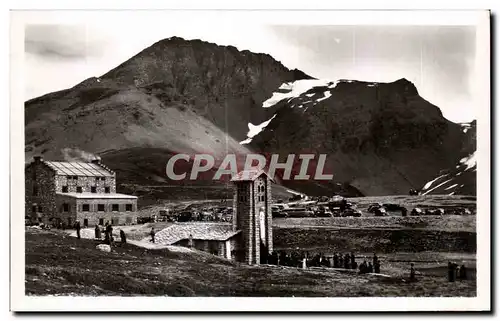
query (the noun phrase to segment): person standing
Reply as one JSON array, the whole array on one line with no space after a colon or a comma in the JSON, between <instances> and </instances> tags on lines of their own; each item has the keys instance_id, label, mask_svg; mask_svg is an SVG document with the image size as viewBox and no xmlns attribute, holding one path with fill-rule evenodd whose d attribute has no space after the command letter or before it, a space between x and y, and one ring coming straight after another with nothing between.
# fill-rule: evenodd
<instances>
[{"instance_id":1,"label":"person standing","mask_svg":"<svg viewBox=\"0 0 500 321\"><path fill-rule=\"evenodd\" d=\"M374 265L374 272L376 273L380 273L380 262L378 259Z\"/></svg>"},{"instance_id":2,"label":"person standing","mask_svg":"<svg viewBox=\"0 0 500 321\"><path fill-rule=\"evenodd\" d=\"M456 278L456 269L457 265L454 263L448 262L448 281L451 282L455 282Z\"/></svg>"},{"instance_id":3,"label":"person standing","mask_svg":"<svg viewBox=\"0 0 500 321\"><path fill-rule=\"evenodd\" d=\"M410 281L416 281L416 274L414 266L414 263L411 263L410 272Z\"/></svg>"},{"instance_id":4,"label":"person standing","mask_svg":"<svg viewBox=\"0 0 500 321\"><path fill-rule=\"evenodd\" d=\"M355 260L355 256L353 252L352 251L350 255L351 269L357 269L357 264Z\"/></svg>"},{"instance_id":5,"label":"person standing","mask_svg":"<svg viewBox=\"0 0 500 321\"><path fill-rule=\"evenodd\" d=\"M96 224L95 229L95 238L97 239L101 239L101 232L99 224Z\"/></svg>"},{"instance_id":6,"label":"person standing","mask_svg":"<svg viewBox=\"0 0 500 321\"><path fill-rule=\"evenodd\" d=\"M111 224L109 225L108 226L109 230L109 234L110 246L114 246L113 228Z\"/></svg>"},{"instance_id":7,"label":"person standing","mask_svg":"<svg viewBox=\"0 0 500 321\"><path fill-rule=\"evenodd\" d=\"M77 235L77 239L80 239L81 237L80 232L81 228L80 223L78 220L75 225L75 227Z\"/></svg>"},{"instance_id":8,"label":"person standing","mask_svg":"<svg viewBox=\"0 0 500 321\"><path fill-rule=\"evenodd\" d=\"M151 240L149 240L153 243L155 243L155 231L153 226L150 232Z\"/></svg>"},{"instance_id":9,"label":"person standing","mask_svg":"<svg viewBox=\"0 0 500 321\"><path fill-rule=\"evenodd\" d=\"M124 244L126 243L126 236L124 231L122 230L120 230L120 233L121 243Z\"/></svg>"},{"instance_id":10,"label":"person standing","mask_svg":"<svg viewBox=\"0 0 500 321\"><path fill-rule=\"evenodd\" d=\"M334 253L333 258L333 266L334 268L338 268L339 266L339 258L337 254L338 253Z\"/></svg>"},{"instance_id":11,"label":"person standing","mask_svg":"<svg viewBox=\"0 0 500 321\"><path fill-rule=\"evenodd\" d=\"M362 274L366 273L367 271L366 272L367 268L367 263L365 259L360 265L359 268L359 273Z\"/></svg>"},{"instance_id":12,"label":"person standing","mask_svg":"<svg viewBox=\"0 0 500 321\"><path fill-rule=\"evenodd\" d=\"M349 254L345 254L344 259L344 267L345 269L349 269L350 267L350 258Z\"/></svg>"},{"instance_id":13,"label":"person standing","mask_svg":"<svg viewBox=\"0 0 500 321\"><path fill-rule=\"evenodd\" d=\"M460 268L459 276L460 280L467 280L467 273L465 265L462 265Z\"/></svg>"},{"instance_id":14,"label":"person standing","mask_svg":"<svg viewBox=\"0 0 500 321\"><path fill-rule=\"evenodd\" d=\"M193 237L191 233L189 236L189 241L188 246L189 248L193 248L194 244L193 241Z\"/></svg>"}]
</instances>

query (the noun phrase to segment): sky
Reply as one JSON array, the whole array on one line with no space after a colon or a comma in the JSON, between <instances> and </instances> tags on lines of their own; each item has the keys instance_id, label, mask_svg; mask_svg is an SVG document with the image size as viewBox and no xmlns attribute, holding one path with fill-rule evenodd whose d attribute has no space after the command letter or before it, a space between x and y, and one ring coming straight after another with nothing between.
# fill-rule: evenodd
<instances>
[{"instance_id":1,"label":"sky","mask_svg":"<svg viewBox=\"0 0 500 321\"><path fill-rule=\"evenodd\" d=\"M51 92L71 87L90 77L102 75L147 47L162 39L177 36L187 39L199 39L223 45L232 45L240 49L269 54L289 68L297 68L314 77L334 80L345 79L380 82L390 82L403 78L413 82L422 97L440 108L447 119L456 122L470 121L476 118L474 106L476 99L473 92L475 52L476 43L474 26L387 26L277 25L254 25L244 24L231 26L216 24L207 25L202 28L192 23L162 23L156 20L153 27L143 26L139 28L136 24L123 22L105 25L98 22L82 24L34 24L25 26L25 90L26 100Z\"/></svg>"}]
</instances>

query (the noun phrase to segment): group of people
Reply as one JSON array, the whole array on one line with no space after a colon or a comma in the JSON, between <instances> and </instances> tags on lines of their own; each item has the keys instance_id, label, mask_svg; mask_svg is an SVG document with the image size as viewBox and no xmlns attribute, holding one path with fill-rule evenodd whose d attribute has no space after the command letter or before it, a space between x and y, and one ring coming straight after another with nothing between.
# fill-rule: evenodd
<instances>
[{"instance_id":1,"label":"group of people","mask_svg":"<svg viewBox=\"0 0 500 321\"><path fill-rule=\"evenodd\" d=\"M448 262L448 281L453 282L457 280L467 280L467 271L466 266L462 264L460 267L457 263Z\"/></svg>"},{"instance_id":2,"label":"group of people","mask_svg":"<svg viewBox=\"0 0 500 321\"><path fill-rule=\"evenodd\" d=\"M295 267L300 267L304 268L309 267L320 267L352 269L356 270L358 267L354 253L346 254L345 255L334 253L331 260L322 253L317 253L311 256L310 256L308 252L302 252L294 251L290 252L282 251L274 251L264 259L265 263L273 265L277 265ZM375 253L373 259L373 263L364 261L359 266L359 273L380 273L380 267L381 265L379 259Z\"/></svg>"},{"instance_id":3,"label":"group of people","mask_svg":"<svg viewBox=\"0 0 500 321\"><path fill-rule=\"evenodd\" d=\"M104 230L105 236L104 240L105 244L109 244L110 246L114 245L113 226L107 221L102 232L100 225L96 223L95 230L95 239L100 240L102 239L102 233ZM76 231L77 237L79 239L81 239L81 226L79 221L76 221L74 227ZM126 243L126 236L124 231L120 229L120 236L121 242L122 244Z\"/></svg>"}]
</instances>

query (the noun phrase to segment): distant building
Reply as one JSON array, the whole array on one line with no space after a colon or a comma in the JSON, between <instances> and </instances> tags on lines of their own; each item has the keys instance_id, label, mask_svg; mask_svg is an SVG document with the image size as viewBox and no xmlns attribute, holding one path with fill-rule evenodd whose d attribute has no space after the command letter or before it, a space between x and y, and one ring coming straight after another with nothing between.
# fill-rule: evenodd
<instances>
[{"instance_id":1,"label":"distant building","mask_svg":"<svg viewBox=\"0 0 500 321\"><path fill-rule=\"evenodd\" d=\"M186 223L176 223L158 232L155 237L155 241L162 244L188 246L191 239L193 248L214 254L229 259L251 264L266 263L267 254L273 251L272 217L271 208L271 180L263 170L247 170L237 174L232 180L235 185L233 200L233 224L209 223L192 222Z\"/></svg>"},{"instance_id":2,"label":"distant building","mask_svg":"<svg viewBox=\"0 0 500 321\"><path fill-rule=\"evenodd\" d=\"M108 221L114 225L133 224L137 223L137 196L116 193L116 177L115 173L97 160L88 163L82 162L65 162L45 161L40 157L35 157L33 161L25 167L25 207L26 219L32 222L42 222L46 224L62 223L70 227L78 220L82 226L94 226L98 224L104 225Z\"/></svg>"}]
</instances>

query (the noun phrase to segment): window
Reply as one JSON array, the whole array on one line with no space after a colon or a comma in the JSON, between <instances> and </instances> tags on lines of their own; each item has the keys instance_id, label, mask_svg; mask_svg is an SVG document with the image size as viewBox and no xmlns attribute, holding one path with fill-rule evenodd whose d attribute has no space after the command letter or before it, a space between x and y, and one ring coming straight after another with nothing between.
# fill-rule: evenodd
<instances>
[{"instance_id":1,"label":"window","mask_svg":"<svg viewBox=\"0 0 500 321\"><path fill-rule=\"evenodd\" d=\"M126 218L126 222L127 224L131 224L132 222L132 217L128 216Z\"/></svg>"},{"instance_id":2,"label":"window","mask_svg":"<svg viewBox=\"0 0 500 321\"><path fill-rule=\"evenodd\" d=\"M68 186L62 186L62 191L63 193L67 193L68 191Z\"/></svg>"},{"instance_id":3,"label":"window","mask_svg":"<svg viewBox=\"0 0 500 321\"><path fill-rule=\"evenodd\" d=\"M119 205L117 204L112 204L112 211L119 211Z\"/></svg>"},{"instance_id":4,"label":"window","mask_svg":"<svg viewBox=\"0 0 500 321\"><path fill-rule=\"evenodd\" d=\"M110 193L110 187L105 187L105 193Z\"/></svg>"},{"instance_id":5,"label":"window","mask_svg":"<svg viewBox=\"0 0 500 321\"><path fill-rule=\"evenodd\" d=\"M33 196L38 196L38 187L37 186L33 186Z\"/></svg>"},{"instance_id":6,"label":"window","mask_svg":"<svg viewBox=\"0 0 500 321\"><path fill-rule=\"evenodd\" d=\"M72 178L72 176L66 176L67 181L68 180L71 180Z\"/></svg>"},{"instance_id":7,"label":"window","mask_svg":"<svg viewBox=\"0 0 500 321\"><path fill-rule=\"evenodd\" d=\"M126 204L126 211L132 211L132 204Z\"/></svg>"},{"instance_id":8,"label":"window","mask_svg":"<svg viewBox=\"0 0 500 321\"><path fill-rule=\"evenodd\" d=\"M103 218L99 218L99 225L104 225L104 219Z\"/></svg>"},{"instance_id":9,"label":"window","mask_svg":"<svg viewBox=\"0 0 500 321\"><path fill-rule=\"evenodd\" d=\"M69 212L69 204L65 204L67 203L63 204L63 212Z\"/></svg>"},{"instance_id":10,"label":"window","mask_svg":"<svg viewBox=\"0 0 500 321\"><path fill-rule=\"evenodd\" d=\"M91 193L97 193L97 187L95 186L91 186Z\"/></svg>"},{"instance_id":11,"label":"window","mask_svg":"<svg viewBox=\"0 0 500 321\"><path fill-rule=\"evenodd\" d=\"M98 211L105 211L105 205L103 204L98 204Z\"/></svg>"},{"instance_id":12,"label":"window","mask_svg":"<svg viewBox=\"0 0 500 321\"><path fill-rule=\"evenodd\" d=\"M88 212L89 210L90 212L90 208L89 204L83 204L82 207L82 211Z\"/></svg>"},{"instance_id":13,"label":"window","mask_svg":"<svg viewBox=\"0 0 500 321\"><path fill-rule=\"evenodd\" d=\"M40 204L38 207L38 212L42 213L43 211L42 207Z\"/></svg>"},{"instance_id":14,"label":"window","mask_svg":"<svg viewBox=\"0 0 500 321\"><path fill-rule=\"evenodd\" d=\"M115 217L113 218L112 219L112 225L118 225L119 223L119 218Z\"/></svg>"},{"instance_id":15,"label":"window","mask_svg":"<svg viewBox=\"0 0 500 321\"><path fill-rule=\"evenodd\" d=\"M78 176L73 176L74 181L75 180L78 180Z\"/></svg>"},{"instance_id":16,"label":"window","mask_svg":"<svg viewBox=\"0 0 500 321\"><path fill-rule=\"evenodd\" d=\"M76 191L77 189L77 193L82 193L82 187L81 186L77 186Z\"/></svg>"},{"instance_id":17,"label":"window","mask_svg":"<svg viewBox=\"0 0 500 321\"><path fill-rule=\"evenodd\" d=\"M105 177L100 177L101 181L105 181Z\"/></svg>"}]
</instances>

